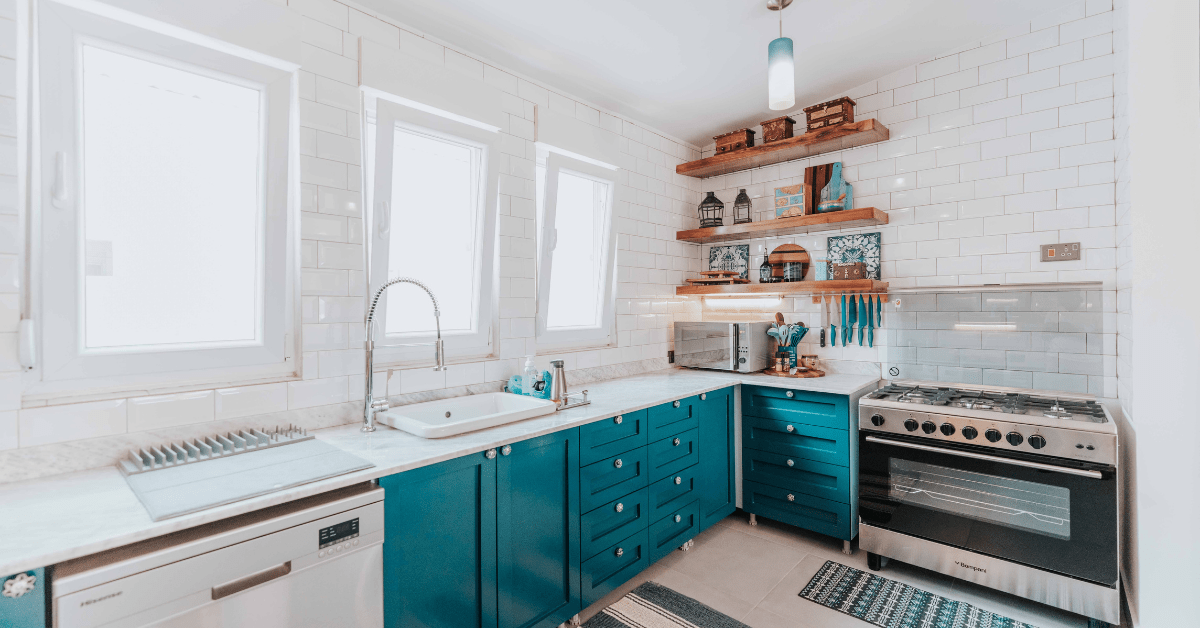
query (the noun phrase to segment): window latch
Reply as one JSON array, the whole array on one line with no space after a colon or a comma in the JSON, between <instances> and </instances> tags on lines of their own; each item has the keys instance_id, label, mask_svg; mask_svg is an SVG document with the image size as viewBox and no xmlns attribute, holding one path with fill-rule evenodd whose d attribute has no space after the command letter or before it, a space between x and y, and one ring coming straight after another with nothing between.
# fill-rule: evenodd
<instances>
[{"instance_id":1,"label":"window latch","mask_svg":"<svg viewBox=\"0 0 1200 628\"><path fill-rule=\"evenodd\" d=\"M18 335L18 356L20 365L27 369L35 368L37 359L36 350L36 333L33 319L23 319L19 322Z\"/></svg>"},{"instance_id":2,"label":"window latch","mask_svg":"<svg viewBox=\"0 0 1200 628\"><path fill-rule=\"evenodd\" d=\"M378 236L382 239L386 238L390 230L390 203L385 201L377 203L376 209L376 223Z\"/></svg>"},{"instance_id":3,"label":"window latch","mask_svg":"<svg viewBox=\"0 0 1200 628\"><path fill-rule=\"evenodd\" d=\"M52 202L55 207L62 209L67 208L69 200L69 196L67 188L67 155L64 151L55 152L55 175L52 192Z\"/></svg>"}]
</instances>

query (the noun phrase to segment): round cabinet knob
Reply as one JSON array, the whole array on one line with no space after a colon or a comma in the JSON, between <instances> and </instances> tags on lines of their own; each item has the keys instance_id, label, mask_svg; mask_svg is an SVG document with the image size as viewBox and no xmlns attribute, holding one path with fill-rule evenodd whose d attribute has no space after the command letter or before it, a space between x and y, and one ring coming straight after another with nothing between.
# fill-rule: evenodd
<instances>
[{"instance_id":1,"label":"round cabinet knob","mask_svg":"<svg viewBox=\"0 0 1200 628\"><path fill-rule=\"evenodd\" d=\"M703 401L707 399L706 393L702 393L699 398L700 398L701 401Z\"/></svg>"},{"instance_id":2,"label":"round cabinet knob","mask_svg":"<svg viewBox=\"0 0 1200 628\"><path fill-rule=\"evenodd\" d=\"M1006 439L1009 444L1013 446L1017 446L1021 444L1024 440L1023 436L1019 433L1014 431L1007 434Z\"/></svg>"},{"instance_id":3,"label":"round cabinet knob","mask_svg":"<svg viewBox=\"0 0 1200 628\"><path fill-rule=\"evenodd\" d=\"M512 447L507 445L502 448L501 453L501 454L506 456L512 454Z\"/></svg>"},{"instance_id":4,"label":"round cabinet knob","mask_svg":"<svg viewBox=\"0 0 1200 628\"><path fill-rule=\"evenodd\" d=\"M968 440L972 440L978 436L978 432L977 429L971 426L965 426L962 430L962 434L964 438Z\"/></svg>"},{"instance_id":5,"label":"round cabinet knob","mask_svg":"<svg viewBox=\"0 0 1200 628\"><path fill-rule=\"evenodd\" d=\"M681 404L680 401L676 401L672 403L674 408L679 408Z\"/></svg>"},{"instance_id":6,"label":"round cabinet knob","mask_svg":"<svg viewBox=\"0 0 1200 628\"><path fill-rule=\"evenodd\" d=\"M677 476L674 481L675 485L680 485L682 484L682 480L681 476Z\"/></svg>"},{"instance_id":7,"label":"round cabinet knob","mask_svg":"<svg viewBox=\"0 0 1200 628\"><path fill-rule=\"evenodd\" d=\"M622 424L623 422L623 416L617 415L614 419L614 423L618 425Z\"/></svg>"},{"instance_id":8,"label":"round cabinet knob","mask_svg":"<svg viewBox=\"0 0 1200 628\"><path fill-rule=\"evenodd\" d=\"M787 466L792 467L794 466L794 461L790 459L786 461Z\"/></svg>"},{"instance_id":9,"label":"round cabinet knob","mask_svg":"<svg viewBox=\"0 0 1200 628\"><path fill-rule=\"evenodd\" d=\"M676 516L675 514L674 521L677 523L681 522L681 516L677 514Z\"/></svg>"},{"instance_id":10,"label":"round cabinet knob","mask_svg":"<svg viewBox=\"0 0 1200 628\"><path fill-rule=\"evenodd\" d=\"M678 438L674 438L672 442L673 446L678 446L681 444L681 440Z\"/></svg>"},{"instance_id":11,"label":"round cabinet knob","mask_svg":"<svg viewBox=\"0 0 1200 628\"><path fill-rule=\"evenodd\" d=\"M496 458L498 452L494 449L490 449L485 452L485 457L488 459L492 459Z\"/></svg>"},{"instance_id":12,"label":"round cabinet knob","mask_svg":"<svg viewBox=\"0 0 1200 628\"><path fill-rule=\"evenodd\" d=\"M618 503L615 507L615 511L619 513L624 511L624 507L622 503Z\"/></svg>"},{"instance_id":13,"label":"round cabinet knob","mask_svg":"<svg viewBox=\"0 0 1200 628\"><path fill-rule=\"evenodd\" d=\"M31 592L36 588L37 578L24 573L20 573L3 582L3 597L14 599L20 598L26 594Z\"/></svg>"},{"instance_id":14,"label":"round cabinet knob","mask_svg":"<svg viewBox=\"0 0 1200 628\"><path fill-rule=\"evenodd\" d=\"M788 425L787 424L786 429L788 432L794 432L795 430L794 426L790 425Z\"/></svg>"},{"instance_id":15,"label":"round cabinet knob","mask_svg":"<svg viewBox=\"0 0 1200 628\"><path fill-rule=\"evenodd\" d=\"M985 438L989 441L993 443L997 442L1002 439L1002 435L997 429L991 428L993 429L988 429L985 433Z\"/></svg>"},{"instance_id":16,"label":"round cabinet knob","mask_svg":"<svg viewBox=\"0 0 1200 628\"><path fill-rule=\"evenodd\" d=\"M789 398L794 398L795 394L793 391L790 390L786 392L786 396Z\"/></svg>"},{"instance_id":17,"label":"round cabinet knob","mask_svg":"<svg viewBox=\"0 0 1200 628\"><path fill-rule=\"evenodd\" d=\"M910 418L904 422L904 426L906 430L911 432L917 430L920 424L914 419Z\"/></svg>"},{"instance_id":18,"label":"round cabinet knob","mask_svg":"<svg viewBox=\"0 0 1200 628\"><path fill-rule=\"evenodd\" d=\"M1028 439L1030 446L1036 449L1041 449L1046 446L1047 442L1045 438L1040 435L1035 434Z\"/></svg>"},{"instance_id":19,"label":"round cabinet knob","mask_svg":"<svg viewBox=\"0 0 1200 628\"><path fill-rule=\"evenodd\" d=\"M618 459L614 461L614 467L620 469L623 465L623 461L620 459Z\"/></svg>"},{"instance_id":20,"label":"round cabinet knob","mask_svg":"<svg viewBox=\"0 0 1200 628\"><path fill-rule=\"evenodd\" d=\"M955 434L956 430L955 426L947 422L942 424L940 428L941 433L946 436L951 436Z\"/></svg>"},{"instance_id":21,"label":"round cabinet knob","mask_svg":"<svg viewBox=\"0 0 1200 628\"><path fill-rule=\"evenodd\" d=\"M926 421L922 423L922 431L927 434L931 434L937 430L937 425L931 421Z\"/></svg>"},{"instance_id":22,"label":"round cabinet knob","mask_svg":"<svg viewBox=\"0 0 1200 628\"><path fill-rule=\"evenodd\" d=\"M623 556L624 552L623 548L618 547L615 551L614 553L616 557L620 557Z\"/></svg>"},{"instance_id":23,"label":"round cabinet knob","mask_svg":"<svg viewBox=\"0 0 1200 628\"><path fill-rule=\"evenodd\" d=\"M879 414L875 414L870 418L872 425L877 426L881 426L886 422L883 416Z\"/></svg>"},{"instance_id":24,"label":"round cabinet knob","mask_svg":"<svg viewBox=\"0 0 1200 628\"><path fill-rule=\"evenodd\" d=\"M794 494L789 494L788 496L787 494L787 499L789 502L793 502L795 501L795 497Z\"/></svg>"}]
</instances>

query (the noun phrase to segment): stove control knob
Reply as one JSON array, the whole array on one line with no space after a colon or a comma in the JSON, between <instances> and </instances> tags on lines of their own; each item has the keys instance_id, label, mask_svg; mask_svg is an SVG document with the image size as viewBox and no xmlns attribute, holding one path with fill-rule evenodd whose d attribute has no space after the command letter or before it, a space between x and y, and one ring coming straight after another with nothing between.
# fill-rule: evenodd
<instances>
[{"instance_id":1,"label":"stove control knob","mask_svg":"<svg viewBox=\"0 0 1200 628\"><path fill-rule=\"evenodd\" d=\"M1034 435L1029 438L1029 445L1035 449L1041 449L1046 446L1047 443L1045 438L1039 435Z\"/></svg>"},{"instance_id":2,"label":"stove control knob","mask_svg":"<svg viewBox=\"0 0 1200 628\"><path fill-rule=\"evenodd\" d=\"M904 425L905 429L911 432L916 430L919 426L918 422L914 419L910 418L905 421Z\"/></svg>"},{"instance_id":3,"label":"stove control knob","mask_svg":"<svg viewBox=\"0 0 1200 628\"><path fill-rule=\"evenodd\" d=\"M936 424L931 421L925 421L922 425L923 432L927 434L931 434L937 430Z\"/></svg>"},{"instance_id":4,"label":"stove control knob","mask_svg":"<svg viewBox=\"0 0 1200 628\"><path fill-rule=\"evenodd\" d=\"M871 418L871 423L875 426L881 426L886 422L883 416L879 414L874 414Z\"/></svg>"},{"instance_id":5,"label":"stove control knob","mask_svg":"<svg viewBox=\"0 0 1200 628\"><path fill-rule=\"evenodd\" d=\"M956 430L955 426L947 422L942 424L940 428L941 433L946 436L951 436L955 434Z\"/></svg>"},{"instance_id":6,"label":"stove control knob","mask_svg":"<svg viewBox=\"0 0 1200 628\"><path fill-rule=\"evenodd\" d=\"M1006 439L1009 444L1013 446L1017 446L1021 444L1024 440L1023 436L1019 433L1014 431L1007 434Z\"/></svg>"},{"instance_id":7,"label":"stove control knob","mask_svg":"<svg viewBox=\"0 0 1200 628\"><path fill-rule=\"evenodd\" d=\"M967 426L962 429L962 434L964 438L968 440L972 440L978 436L978 433L975 427Z\"/></svg>"},{"instance_id":8,"label":"stove control knob","mask_svg":"<svg viewBox=\"0 0 1200 628\"><path fill-rule=\"evenodd\" d=\"M1002 434L998 430L994 429L989 429L985 432L985 436L987 440L993 443L997 442L1002 439Z\"/></svg>"}]
</instances>

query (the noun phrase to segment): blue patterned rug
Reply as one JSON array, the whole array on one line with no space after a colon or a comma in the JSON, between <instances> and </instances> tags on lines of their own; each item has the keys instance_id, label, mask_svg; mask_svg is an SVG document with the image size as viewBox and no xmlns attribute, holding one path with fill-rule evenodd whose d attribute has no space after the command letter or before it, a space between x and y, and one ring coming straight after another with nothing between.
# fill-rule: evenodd
<instances>
[{"instance_id":1,"label":"blue patterned rug","mask_svg":"<svg viewBox=\"0 0 1200 628\"><path fill-rule=\"evenodd\" d=\"M951 600L899 582L845 566L833 561L827 561L799 594L801 597L878 626L892 628L1037 628L1031 625L989 612L967 603Z\"/></svg>"}]
</instances>

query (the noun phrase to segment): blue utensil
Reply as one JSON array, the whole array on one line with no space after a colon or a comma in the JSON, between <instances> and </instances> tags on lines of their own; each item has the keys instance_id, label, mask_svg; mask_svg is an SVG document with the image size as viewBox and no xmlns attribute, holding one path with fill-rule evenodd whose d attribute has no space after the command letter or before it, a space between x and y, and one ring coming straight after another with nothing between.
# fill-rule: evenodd
<instances>
[{"instance_id":1,"label":"blue utensil","mask_svg":"<svg viewBox=\"0 0 1200 628\"><path fill-rule=\"evenodd\" d=\"M830 346L837 347L837 316L836 297L825 296L827 310L832 310L829 317L830 321L830 331L829 340Z\"/></svg>"},{"instance_id":2,"label":"blue utensil","mask_svg":"<svg viewBox=\"0 0 1200 628\"><path fill-rule=\"evenodd\" d=\"M857 307L855 301L855 295L850 295L848 313L848 323L843 344L845 346L853 342L854 329L858 319Z\"/></svg>"},{"instance_id":3,"label":"blue utensil","mask_svg":"<svg viewBox=\"0 0 1200 628\"><path fill-rule=\"evenodd\" d=\"M865 300L865 295L855 295L858 306L858 316L857 318L859 327L858 330L858 345L863 347L865 331L868 323L867 310Z\"/></svg>"},{"instance_id":4,"label":"blue utensil","mask_svg":"<svg viewBox=\"0 0 1200 628\"><path fill-rule=\"evenodd\" d=\"M868 308L869 324L867 332L868 344L869 347L873 348L873 343L876 315L876 313L879 303L877 295L867 295Z\"/></svg>"}]
</instances>

